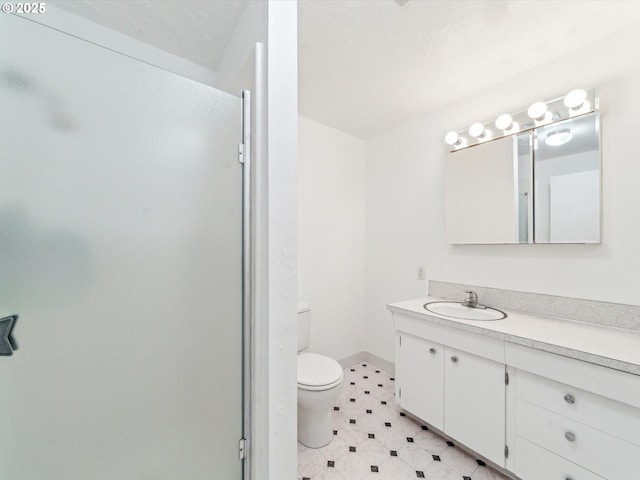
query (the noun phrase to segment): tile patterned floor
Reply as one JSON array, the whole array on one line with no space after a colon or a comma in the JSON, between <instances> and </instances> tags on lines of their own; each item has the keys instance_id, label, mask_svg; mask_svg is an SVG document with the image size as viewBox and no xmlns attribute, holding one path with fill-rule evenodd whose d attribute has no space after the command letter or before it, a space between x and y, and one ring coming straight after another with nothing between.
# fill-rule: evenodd
<instances>
[{"instance_id":1,"label":"tile patterned floor","mask_svg":"<svg viewBox=\"0 0 640 480\"><path fill-rule=\"evenodd\" d=\"M394 379L389 372L366 362L362 362L345 369L342 390L333 412L334 438L330 444L320 449L309 449L298 443L298 480L395 480L424 478L432 480L509 480L467 454L454 445L404 414L394 400Z\"/></svg>"}]
</instances>

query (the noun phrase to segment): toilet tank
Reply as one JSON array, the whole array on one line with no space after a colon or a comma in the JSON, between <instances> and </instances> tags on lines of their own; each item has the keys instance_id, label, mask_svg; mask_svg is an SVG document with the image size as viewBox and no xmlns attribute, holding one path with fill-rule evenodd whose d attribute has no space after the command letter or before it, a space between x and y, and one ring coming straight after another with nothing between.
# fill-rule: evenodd
<instances>
[{"instance_id":1,"label":"toilet tank","mask_svg":"<svg viewBox=\"0 0 640 480\"><path fill-rule=\"evenodd\" d=\"M297 319L298 317L298 352L304 350L308 347L310 339L310 324L311 318L310 305L304 302L298 302Z\"/></svg>"}]
</instances>

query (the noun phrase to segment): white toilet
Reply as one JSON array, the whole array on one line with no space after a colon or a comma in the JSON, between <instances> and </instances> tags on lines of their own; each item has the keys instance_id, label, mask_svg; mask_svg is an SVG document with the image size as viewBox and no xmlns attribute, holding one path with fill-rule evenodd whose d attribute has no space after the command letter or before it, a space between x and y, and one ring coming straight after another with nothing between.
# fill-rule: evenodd
<instances>
[{"instance_id":1,"label":"white toilet","mask_svg":"<svg viewBox=\"0 0 640 480\"><path fill-rule=\"evenodd\" d=\"M298 441L309 448L317 448L327 445L333 438L333 432L331 420L332 411L340 390L343 378L343 369L336 360L316 353L304 352L309 343L311 314L310 305L300 302L298 306L298 348L297 371L298 395Z\"/></svg>"}]
</instances>

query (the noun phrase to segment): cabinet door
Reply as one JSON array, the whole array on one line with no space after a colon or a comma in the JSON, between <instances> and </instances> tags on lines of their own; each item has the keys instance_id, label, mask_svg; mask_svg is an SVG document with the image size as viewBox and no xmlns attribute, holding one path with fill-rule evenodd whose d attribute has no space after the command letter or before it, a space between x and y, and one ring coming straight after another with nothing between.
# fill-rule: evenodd
<instances>
[{"instance_id":1,"label":"cabinet door","mask_svg":"<svg viewBox=\"0 0 640 480\"><path fill-rule=\"evenodd\" d=\"M448 347L445 349L445 398L446 408L445 413L444 432L500 466L505 466L505 366L499 363Z\"/></svg>"},{"instance_id":2,"label":"cabinet door","mask_svg":"<svg viewBox=\"0 0 640 480\"><path fill-rule=\"evenodd\" d=\"M444 418L444 347L440 344L421 339L405 334L398 335L396 366L397 390L396 395L402 408L442 431Z\"/></svg>"}]
</instances>

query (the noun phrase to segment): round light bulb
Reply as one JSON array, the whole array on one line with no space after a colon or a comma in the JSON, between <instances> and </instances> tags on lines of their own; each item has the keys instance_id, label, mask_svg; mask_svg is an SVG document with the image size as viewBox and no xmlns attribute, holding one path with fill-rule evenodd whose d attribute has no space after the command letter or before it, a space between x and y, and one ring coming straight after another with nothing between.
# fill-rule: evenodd
<instances>
[{"instance_id":1,"label":"round light bulb","mask_svg":"<svg viewBox=\"0 0 640 480\"><path fill-rule=\"evenodd\" d=\"M535 120L543 120L547 111L547 105L543 102L536 102L529 107L527 113L529 117Z\"/></svg>"},{"instance_id":2,"label":"round light bulb","mask_svg":"<svg viewBox=\"0 0 640 480\"><path fill-rule=\"evenodd\" d=\"M549 133L545 139L545 143L550 146L559 146L564 144L572 140L573 136L570 129L564 129Z\"/></svg>"},{"instance_id":3,"label":"round light bulb","mask_svg":"<svg viewBox=\"0 0 640 480\"><path fill-rule=\"evenodd\" d=\"M458 143L460 139L458 133L453 131L451 131L446 134L445 139L445 143L448 145L452 146Z\"/></svg>"},{"instance_id":4,"label":"round light bulb","mask_svg":"<svg viewBox=\"0 0 640 480\"><path fill-rule=\"evenodd\" d=\"M587 97L587 92L582 89L575 89L567 94L564 99L564 105L569 108L574 109L579 109L584 103Z\"/></svg>"},{"instance_id":5,"label":"round light bulb","mask_svg":"<svg viewBox=\"0 0 640 480\"><path fill-rule=\"evenodd\" d=\"M511 128L513 125L513 121L511 115L507 114L502 114L504 115L501 115L496 119L495 124L496 128L503 130L507 130Z\"/></svg>"},{"instance_id":6,"label":"round light bulb","mask_svg":"<svg viewBox=\"0 0 640 480\"><path fill-rule=\"evenodd\" d=\"M483 136L485 132L483 124L478 122L471 125L468 131L471 136L477 138L478 138Z\"/></svg>"}]
</instances>

